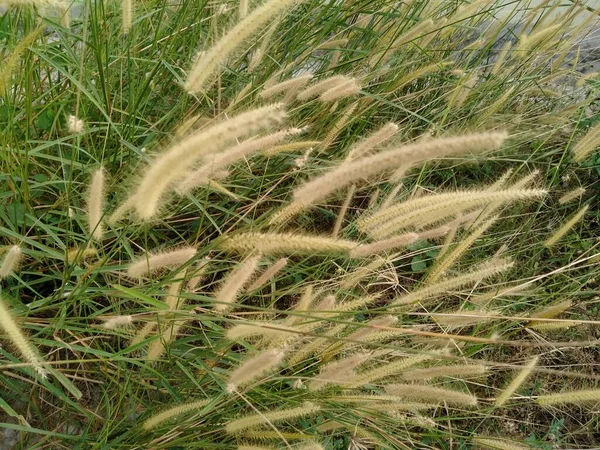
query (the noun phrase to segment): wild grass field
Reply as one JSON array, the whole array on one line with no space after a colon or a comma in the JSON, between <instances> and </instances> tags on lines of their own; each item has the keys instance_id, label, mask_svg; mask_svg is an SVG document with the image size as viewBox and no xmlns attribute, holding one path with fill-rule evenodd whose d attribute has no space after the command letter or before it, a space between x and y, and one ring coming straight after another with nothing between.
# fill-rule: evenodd
<instances>
[{"instance_id":1,"label":"wild grass field","mask_svg":"<svg viewBox=\"0 0 600 450\"><path fill-rule=\"evenodd\" d=\"M4 0L0 30L0 449L12 449L336 449L600 449L599 261L600 78L593 69L600 8L582 0L439 0L168 0L120 1Z\"/></svg>"}]
</instances>

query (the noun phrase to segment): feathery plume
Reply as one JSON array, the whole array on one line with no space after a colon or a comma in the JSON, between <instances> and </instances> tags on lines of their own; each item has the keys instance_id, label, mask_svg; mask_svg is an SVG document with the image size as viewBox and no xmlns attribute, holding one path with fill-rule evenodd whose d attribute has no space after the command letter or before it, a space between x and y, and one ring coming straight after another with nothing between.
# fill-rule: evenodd
<instances>
[{"instance_id":1,"label":"feathery plume","mask_svg":"<svg viewBox=\"0 0 600 450\"><path fill-rule=\"evenodd\" d=\"M528 35L524 33L519 40L518 46L515 50L516 52L515 56L521 58L525 57L529 52L553 35L558 31L562 30L562 24L556 24L551 26L545 27L541 30Z\"/></svg>"},{"instance_id":2,"label":"feathery plume","mask_svg":"<svg viewBox=\"0 0 600 450\"><path fill-rule=\"evenodd\" d=\"M133 19L133 0L121 0L122 24L124 34L128 34L131 30Z\"/></svg>"},{"instance_id":3,"label":"feathery plume","mask_svg":"<svg viewBox=\"0 0 600 450\"><path fill-rule=\"evenodd\" d=\"M547 194L547 191L538 189L509 189L494 191L482 190L460 191L421 197L398 204L376 212L366 217L358 219L357 224L358 229L376 239L383 239L411 225L418 224L422 227L464 211L491 204L501 204L519 200L541 197Z\"/></svg>"},{"instance_id":4,"label":"feathery plume","mask_svg":"<svg viewBox=\"0 0 600 450\"><path fill-rule=\"evenodd\" d=\"M358 374L346 382L345 387L352 388L357 388L396 374L401 373L411 366L415 365L432 358L428 355L418 355L410 357L399 359L390 363L386 363L380 366Z\"/></svg>"},{"instance_id":5,"label":"feathery plume","mask_svg":"<svg viewBox=\"0 0 600 450\"><path fill-rule=\"evenodd\" d=\"M389 90L392 92L398 91L414 81L423 77L442 70L453 64L449 62L437 62L432 64L425 66L415 70L409 71L404 77L397 81L393 87ZM434 36L433 32L430 36Z\"/></svg>"},{"instance_id":6,"label":"feathery plume","mask_svg":"<svg viewBox=\"0 0 600 450\"><path fill-rule=\"evenodd\" d=\"M498 450L531 450L532 447L524 445L510 440L488 436L478 436L473 439L474 443L485 448L488 448Z\"/></svg>"},{"instance_id":7,"label":"feathery plume","mask_svg":"<svg viewBox=\"0 0 600 450\"><path fill-rule=\"evenodd\" d=\"M388 123L350 148L346 161L349 162L369 154L373 149L392 138L398 132L398 126L394 123Z\"/></svg>"},{"instance_id":8,"label":"feathery plume","mask_svg":"<svg viewBox=\"0 0 600 450\"><path fill-rule=\"evenodd\" d=\"M481 310L458 311L440 314L431 314L432 319L436 321L438 325L447 329L451 329L461 327L465 327L483 323L497 319L493 316L499 316L500 311L483 309Z\"/></svg>"},{"instance_id":9,"label":"feathery plume","mask_svg":"<svg viewBox=\"0 0 600 450\"><path fill-rule=\"evenodd\" d=\"M8 90L12 76L16 69L24 53L35 41L43 29L44 27L40 26L25 36L8 55L3 59L1 68L0 69L0 95L5 93Z\"/></svg>"},{"instance_id":10,"label":"feathery plume","mask_svg":"<svg viewBox=\"0 0 600 450\"><path fill-rule=\"evenodd\" d=\"M546 319L553 318L564 312L569 309L572 305L572 300L567 300L550 306L543 309L541 311L535 312L529 317L534 318L538 318Z\"/></svg>"},{"instance_id":11,"label":"feathery plume","mask_svg":"<svg viewBox=\"0 0 600 450\"><path fill-rule=\"evenodd\" d=\"M330 384L341 384L354 375L354 369L368 359L369 355L365 353L357 353L341 360L327 365L322 368L319 374L310 380L308 384L308 389L311 391L317 391L325 387Z\"/></svg>"},{"instance_id":12,"label":"feathery plume","mask_svg":"<svg viewBox=\"0 0 600 450\"><path fill-rule=\"evenodd\" d=\"M358 106L359 102L354 102L344 109L339 119L335 122L333 124L331 128L322 140L320 146L320 150L323 151L327 150L336 140L346 126L349 120L353 118L356 110Z\"/></svg>"},{"instance_id":13,"label":"feathery plume","mask_svg":"<svg viewBox=\"0 0 600 450\"><path fill-rule=\"evenodd\" d=\"M20 247L16 245L10 247L0 265L0 280L6 278L13 273L18 266L22 256L22 253Z\"/></svg>"},{"instance_id":14,"label":"feathery plume","mask_svg":"<svg viewBox=\"0 0 600 450\"><path fill-rule=\"evenodd\" d=\"M388 394L401 396L411 400L430 402L437 402L442 400L449 405L456 406L477 406L477 398L473 395L448 389L430 386L414 384L391 384L384 387Z\"/></svg>"},{"instance_id":15,"label":"feathery plume","mask_svg":"<svg viewBox=\"0 0 600 450\"><path fill-rule=\"evenodd\" d=\"M364 324L361 324L360 328L349 335L345 339L349 341L362 341L369 336L380 331L380 327L390 327L398 322L398 318L393 316L389 315L374 319L373 319Z\"/></svg>"},{"instance_id":16,"label":"feathery plume","mask_svg":"<svg viewBox=\"0 0 600 450\"><path fill-rule=\"evenodd\" d=\"M551 406L565 404L579 404L589 402L596 402L600 401L600 388L595 390L583 390L554 394L538 396L536 399L537 403L542 406Z\"/></svg>"},{"instance_id":17,"label":"feathery plume","mask_svg":"<svg viewBox=\"0 0 600 450\"><path fill-rule=\"evenodd\" d=\"M115 316L108 319L101 326L106 329L113 329L126 326L132 324L134 318L130 315L123 315L119 316Z\"/></svg>"},{"instance_id":18,"label":"feathery plume","mask_svg":"<svg viewBox=\"0 0 600 450\"><path fill-rule=\"evenodd\" d=\"M248 257L240 266L240 267L230 272L227 276L225 280L217 290L214 296L216 302L214 308L215 311L220 312L225 312L231 308L237 297L256 270L260 259L259 255Z\"/></svg>"},{"instance_id":19,"label":"feathery plume","mask_svg":"<svg viewBox=\"0 0 600 450\"><path fill-rule=\"evenodd\" d=\"M587 133L575 144L572 151L574 160L577 162L583 161L586 157L597 149L600 145L600 124L598 124L593 127L589 129Z\"/></svg>"},{"instance_id":20,"label":"feathery plume","mask_svg":"<svg viewBox=\"0 0 600 450\"><path fill-rule=\"evenodd\" d=\"M461 288L470 284L478 282L509 269L513 266L513 262L500 260L491 262L476 270L433 284L396 298L393 305L406 305L415 303L419 301L428 300L446 294L448 291Z\"/></svg>"},{"instance_id":21,"label":"feathery plume","mask_svg":"<svg viewBox=\"0 0 600 450\"><path fill-rule=\"evenodd\" d=\"M340 285L341 289L349 290L356 286L367 277L374 276L378 274L380 268L388 262L388 259L380 257L374 259L368 264L364 266L359 267L355 270L345 275L343 280Z\"/></svg>"},{"instance_id":22,"label":"feathery plume","mask_svg":"<svg viewBox=\"0 0 600 450\"><path fill-rule=\"evenodd\" d=\"M346 327L346 323L339 323L328 328L319 335L322 337L314 338L310 341L306 341L302 346L298 347L295 351L291 353L287 361L289 366L293 366L307 359L310 355L319 353L328 347L342 331Z\"/></svg>"},{"instance_id":23,"label":"feathery plume","mask_svg":"<svg viewBox=\"0 0 600 450\"><path fill-rule=\"evenodd\" d=\"M346 403L364 403L367 405L371 404L374 406L379 405L387 409L391 407L396 410L406 410L408 411L415 410L413 411L435 408L437 404L430 404L414 402L406 402L405 398L401 396L364 394L362 395L343 395L334 397L335 401Z\"/></svg>"},{"instance_id":24,"label":"feathery plume","mask_svg":"<svg viewBox=\"0 0 600 450\"><path fill-rule=\"evenodd\" d=\"M285 258L281 258L273 264L262 274L247 288L246 292L251 292L261 287L282 270L288 263L288 259L284 257Z\"/></svg>"},{"instance_id":25,"label":"feathery plume","mask_svg":"<svg viewBox=\"0 0 600 450\"><path fill-rule=\"evenodd\" d=\"M314 442L308 442L302 444L295 448L298 450L325 450L325 449L321 444Z\"/></svg>"},{"instance_id":26,"label":"feathery plume","mask_svg":"<svg viewBox=\"0 0 600 450\"><path fill-rule=\"evenodd\" d=\"M380 153L339 166L299 187L294 192L294 204L309 206L328 196L332 193L349 185L360 179L371 177L398 165L415 163L433 158L476 152L483 152L498 149L507 137L506 133L483 133L458 137L437 139L422 143L418 142Z\"/></svg>"},{"instance_id":27,"label":"feathery plume","mask_svg":"<svg viewBox=\"0 0 600 450\"><path fill-rule=\"evenodd\" d=\"M238 139L252 134L282 121L286 115L279 103L251 110L221 122L209 128L200 130L188 136L158 156L152 164L148 167L137 188L130 198L125 201L123 208L129 209L134 208L141 219L150 219L156 214L161 199L175 180L180 177L197 161L207 154L213 153L223 146ZM122 214L121 207L118 211ZM111 218L111 222L116 219Z\"/></svg>"},{"instance_id":28,"label":"feathery plume","mask_svg":"<svg viewBox=\"0 0 600 450\"><path fill-rule=\"evenodd\" d=\"M335 75L324 79L305 89L298 94L297 97L298 100L303 102L319 96L323 93L331 89L341 85L352 80L352 78L342 75Z\"/></svg>"},{"instance_id":29,"label":"feathery plume","mask_svg":"<svg viewBox=\"0 0 600 450\"><path fill-rule=\"evenodd\" d=\"M314 75L307 73L302 75L301 75L276 84L266 88L259 94L261 98L268 99L277 95L285 93L288 96L297 96L299 90L305 87L311 80Z\"/></svg>"},{"instance_id":30,"label":"feathery plume","mask_svg":"<svg viewBox=\"0 0 600 450\"><path fill-rule=\"evenodd\" d=\"M230 394L235 391L240 387L248 384L260 377L276 369L281 364L286 353L283 349L271 349L262 352L248 359L244 362L236 369L231 374L227 386L227 390Z\"/></svg>"},{"instance_id":31,"label":"feathery plume","mask_svg":"<svg viewBox=\"0 0 600 450\"><path fill-rule=\"evenodd\" d=\"M356 242L325 237L312 236L289 233L259 233L250 232L246 233L240 233L230 236L223 240L219 247L224 250L240 253L249 253L257 250L263 254L268 254L287 253L291 254L338 253L347 253L359 244Z\"/></svg>"},{"instance_id":32,"label":"feathery plume","mask_svg":"<svg viewBox=\"0 0 600 450\"><path fill-rule=\"evenodd\" d=\"M127 269L127 276L131 278L139 278L150 275L163 268L176 268L184 264L188 261L193 258L196 253L196 248L192 247L184 247L179 249L158 253L150 253L137 259L130 263Z\"/></svg>"},{"instance_id":33,"label":"feathery plume","mask_svg":"<svg viewBox=\"0 0 600 450\"><path fill-rule=\"evenodd\" d=\"M214 80L217 72L221 69L233 52L239 48L250 45L252 37L258 33L261 29L281 13L290 10L303 0L268 0L256 8L232 28L212 47L199 55L190 70L185 84L185 88L189 94L194 94L209 88Z\"/></svg>"},{"instance_id":34,"label":"feathery plume","mask_svg":"<svg viewBox=\"0 0 600 450\"><path fill-rule=\"evenodd\" d=\"M89 233L97 241L102 239L103 233L102 219L104 206L104 182L105 180L103 168L100 168L93 173L89 188L87 205L88 211Z\"/></svg>"},{"instance_id":35,"label":"feathery plume","mask_svg":"<svg viewBox=\"0 0 600 450\"><path fill-rule=\"evenodd\" d=\"M319 406L310 402L305 402L302 406L298 407L285 409L246 416L232 421L226 424L225 429L228 433L233 434L251 428L255 428L261 425L276 422L298 418L314 414L320 410Z\"/></svg>"},{"instance_id":36,"label":"feathery plume","mask_svg":"<svg viewBox=\"0 0 600 450\"><path fill-rule=\"evenodd\" d=\"M45 366L45 361L42 359L37 350L22 331L13 317L11 311L5 303L4 298L0 297L0 329L4 330L8 338L20 353L27 363L31 364L32 368L43 378L47 377L48 372Z\"/></svg>"},{"instance_id":37,"label":"feathery plume","mask_svg":"<svg viewBox=\"0 0 600 450\"><path fill-rule=\"evenodd\" d=\"M248 0L240 0L239 3L238 12L239 20L241 20L245 18L248 14L249 5L248 4Z\"/></svg>"},{"instance_id":38,"label":"feathery plume","mask_svg":"<svg viewBox=\"0 0 600 450\"><path fill-rule=\"evenodd\" d=\"M186 403L169 408L159 413L154 415L148 419L142 424L142 428L147 431L157 427L162 423L170 421L175 418L187 413L196 412L201 410L210 403L211 399L205 399Z\"/></svg>"},{"instance_id":39,"label":"feathery plume","mask_svg":"<svg viewBox=\"0 0 600 450\"><path fill-rule=\"evenodd\" d=\"M590 205L585 205L575 214L569 219L558 229L544 242L544 246L548 248L552 247L574 227L578 222L582 220Z\"/></svg>"},{"instance_id":40,"label":"feathery plume","mask_svg":"<svg viewBox=\"0 0 600 450\"><path fill-rule=\"evenodd\" d=\"M332 102L358 94L361 90L361 86L355 79L351 79L322 93L319 97L321 102Z\"/></svg>"},{"instance_id":41,"label":"feathery plume","mask_svg":"<svg viewBox=\"0 0 600 450\"><path fill-rule=\"evenodd\" d=\"M261 337L269 339L276 338L280 338L285 339L289 337L291 333L297 333L297 329L283 325L279 323L262 321L254 321L249 323L239 324L227 330L225 334L228 340L237 341L254 337Z\"/></svg>"},{"instance_id":42,"label":"feathery plume","mask_svg":"<svg viewBox=\"0 0 600 450\"><path fill-rule=\"evenodd\" d=\"M185 194L198 185L208 183L215 173L238 161L243 158L250 156L260 151L273 146L283 141L289 137L300 133L304 130L297 128L290 128L273 133L259 138L247 140L221 153L214 155L199 168L188 175L177 185L177 192L180 194Z\"/></svg>"},{"instance_id":43,"label":"feathery plume","mask_svg":"<svg viewBox=\"0 0 600 450\"><path fill-rule=\"evenodd\" d=\"M356 185L351 185L347 193L346 197L338 213L332 234L332 236L335 240L339 234L343 224L345 216L351 201L354 196L356 189Z\"/></svg>"},{"instance_id":44,"label":"feathery plume","mask_svg":"<svg viewBox=\"0 0 600 450\"><path fill-rule=\"evenodd\" d=\"M532 372L537 364L539 358L536 356L525 366L523 368L516 377L514 377L508 385L496 399L495 404L496 406L500 406L504 405L509 398L517 391L529 376Z\"/></svg>"},{"instance_id":45,"label":"feathery plume","mask_svg":"<svg viewBox=\"0 0 600 450\"><path fill-rule=\"evenodd\" d=\"M154 361L159 359L162 355L166 347L178 334L184 322L180 320L173 323L157 323L154 325L159 326L159 331L161 331L159 338L152 341L149 346L146 356L146 361ZM169 287L168 295L165 302L169 311L174 311L180 309L183 304L181 300L180 293L183 282L183 277L184 273L180 271L175 278L179 280L171 284Z\"/></svg>"},{"instance_id":46,"label":"feathery plume","mask_svg":"<svg viewBox=\"0 0 600 450\"><path fill-rule=\"evenodd\" d=\"M322 141L298 141L274 146L263 151L262 154L266 156L274 156L280 153L308 149L320 145Z\"/></svg>"},{"instance_id":47,"label":"feathery plume","mask_svg":"<svg viewBox=\"0 0 600 450\"><path fill-rule=\"evenodd\" d=\"M350 257L355 258L365 257L384 252L398 249L399 248L405 247L416 241L420 238L420 235L416 233L408 233L369 244L362 244L355 248L350 253Z\"/></svg>"},{"instance_id":48,"label":"feathery plume","mask_svg":"<svg viewBox=\"0 0 600 450\"><path fill-rule=\"evenodd\" d=\"M195 292L197 288L200 283L204 278L208 267L209 262L208 258L198 263L195 270L191 270L194 276L190 278L188 282L186 287L187 291L191 292Z\"/></svg>"},{"instance_id":49,"label":"feathery plume","mask_svg":"<svg viewBox=\"0 0 600 450\"><path fill-rule=\"evenodd\" d=\"M94 256L98 256L98 252L95 248L89 247L84 248L80 247L73 247L66 252L65 257L65 261L72 262L77 262L81 260L85 260Z\"/></svg>"},{"instance_id":50,"label":"feathery plume","mask_svg":"<svg viewBox=\"0 0 600 450\"><path fill-rule=\"evenodd\" d=\"M575 199L579 198L584 194L586 190L583 188L579 187L569 191L564 194L558 199L558 203L561 205L567 204L568 203Z\"/></svg>"},{"instance_id":51,"label":"feathery plume","mask_svg":"<svg viewBox=\"0 0 600 450\"><path fill-rule=\"evenodd\" d=\"M487 369L485 365L477 364L467 364L463 365L446 365L420 369L415 369L401 373L401 379L404 381L411 381L428 380L443 377L452 377L461 378L477 376L485 373Z\"/></svg>"},{"instance_id":52,"label":"feathery plume","mask_svg":"<svg viewBox=\"0 0 600 450\"><path fill-rule=\"evenodd\" d=\"M236 450L277 450L273 447L269 446L247 445L238 445ZM275 436L278 437L280 436Z\"/></svg>"},{"instance_id":53,"label":"feathery plume","mask_svg":"<svg viewBox=\"0 0 600 450\"><path fill-rule=\"evenodd\" d=\"M300 313L308 311L310 307L314 300L313 289L313 285L308 285L304 290L300 298L299 302L295 305L293 309L294 313ZM296 314L289 314L284 320L284 324L287 326L291 326L296 324L303 319Z\"/></svg>"},{"instance_id":54,"label":"feathery plume","mask_svg":"<svg viewBox=\"0 0 600 450\"><path fill-rule=\"evenodd\" d=\"M69 115L67 118L66 122L67 128L70 133L75 134L81 133L84 131L85 127L84 121L80 119L74 115Z\"/></svg>"},{"instance_id":55,"label":"feathery plume","mask_svg":"<svg viewBox=\"0 0 600 450\"><path fill-rule=\"evenodd\" d=\"M445 274L447 270L455 264L474 243L478 239L495 223L499 216L496 216L491 219L484 222L466 237L462 239L455 248L444 256L444 258L438 259L429 272L426 278L426 283L435 283L441 276Z\"/></svg>"}]
</instances>

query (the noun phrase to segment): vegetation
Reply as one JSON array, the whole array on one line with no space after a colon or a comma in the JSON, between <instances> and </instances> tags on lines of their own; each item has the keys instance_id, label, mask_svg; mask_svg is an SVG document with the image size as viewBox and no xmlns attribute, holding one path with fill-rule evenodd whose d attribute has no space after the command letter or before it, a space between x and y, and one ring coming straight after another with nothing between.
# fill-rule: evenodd
<instances>
[{"instance_id":1,"label":"vegetation","mask_svg":"<svg viewBox=\"0 0 600 450\"><path fill-rule=\"evenodd\" d=\"M175 0L63 3L58 0L10 0L0 20L0 268L0 414L6 448L159 449L445 449L598 448L597 325L598 227L597 177L600 173L597 74L581 72L579 42L597 23L599 11L581 2L476 1L304 0Z\"/></svg>"}]
</instances>

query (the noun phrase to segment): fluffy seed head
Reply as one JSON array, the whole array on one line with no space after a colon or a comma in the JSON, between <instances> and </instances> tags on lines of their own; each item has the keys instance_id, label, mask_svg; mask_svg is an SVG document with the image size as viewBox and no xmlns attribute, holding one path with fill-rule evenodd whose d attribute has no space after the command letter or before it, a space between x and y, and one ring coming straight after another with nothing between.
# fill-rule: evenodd
<instances>
[{"instance_id":1,"label":"fluffy seed head","mask_svg":"<svg viewBox=\"0 0 600 450\"><path fill-rule=\"evenodd\" d=\"M11 246L4 256L4 258L0 264L0 280L1 280L9 276L18 266L22 255L20 247L15 245L16 246Z\"/></svg>"},{"instance_id":2,"label":"fluffy seed head","mask_svg":"<svg viewBox=\"0 0 600 450\"><path fill-rule=\"evenodd\" d=\"M127 271L127 276L134 278L139 278L150 275L163 268L177 268L193 258L196 253L196 249L193 247L184 247L179 249L160 253L150 253L137 259L128 266Z\"/></svg>"},{"instance_id":3,"label":"fluffy seed head","mask_svg":"<svg viewBox=\"0 0 600 450\"><path fill-rule=\"evenodd\" d=\"M240 365L237 369L232 372L227 385L227 390L231 393L235 391L240 387L248 384L262 376L276 369L280 364L285 356L285 351L282 349L271 349L262 352L250 358Z\"/></svg>"}]
</instances>

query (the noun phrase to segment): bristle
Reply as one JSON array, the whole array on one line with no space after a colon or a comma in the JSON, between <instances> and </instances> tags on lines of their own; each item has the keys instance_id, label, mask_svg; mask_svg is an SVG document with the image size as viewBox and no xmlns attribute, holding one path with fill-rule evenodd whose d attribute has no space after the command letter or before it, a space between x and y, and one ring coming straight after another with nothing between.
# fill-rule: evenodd
<instances>
[{"instance_id":1,"label":"bristle","mask_svg":"<svg viewBox=\"0 0 600 450\"><path fill-rule=\"evenodd\" d=\"M134 278L138 278L150 275L163 268L177 268L184 264L194 257L196 250L194 247L184 247L179 249L160 253L148 253L147 255L140 257L128 265L127 276Z\"/></svg>"},{"instance_id":2,"label":"bristle","mask_svg":"<svg viewBox=\"0 0 600 450\"><path fill-rule=\"evenodd\" d=\"M236 433L251 428L255 428L261 425L286 420L295 419L317 413L320 409L320 407L310 402L305 402L302 406L293 408L285 409L277 411L264 412L259 414L246 416L232 421L225 425L225 430L231 434Z\"/></svg>"}]
</instances>

